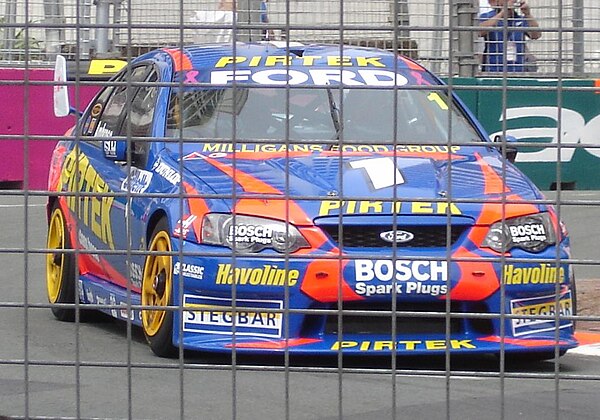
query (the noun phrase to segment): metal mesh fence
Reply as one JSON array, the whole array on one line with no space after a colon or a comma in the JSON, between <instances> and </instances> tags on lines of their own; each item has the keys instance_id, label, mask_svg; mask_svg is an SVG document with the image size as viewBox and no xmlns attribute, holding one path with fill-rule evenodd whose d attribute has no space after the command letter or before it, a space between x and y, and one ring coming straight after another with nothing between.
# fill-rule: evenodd
<instances>
[{"instance_id":1,"label":"metal mesh fence","mask_svg":"<svg viewBox=\"0 0 600 420\"><path fill-rule=\"evenodd\" d=\"M264 31L261 27L267 17L271 38L305 42L344 42L383 46L391 49L394 45L405 54L417 57L435 71L442 74L458 73L460 65L469 64L476 73L483 43L477 32L478 14L489 10L489 4L483 0L479 8L477 2L465 1L451 3L441 0L375 0L367 2L354 0L323 2L308 0L273 0L266 2L255 0L239 0L237 4L237 22L240 39L248 38L261 39ZM193 2L168 1L40 1L4 0L0 5L2 12L2 57L4 62L24 62L26 52L31 63L51 60L56 52L61 51L85 58L99 54L126 55L127 47L137 51L160 45L197 42L214 39L214 33L232 24L223 22L209 23L203 20L207 12L215 13L220 9L216 0L201 0ZM558 71L566 75L599 74L600 6L594 0L534 0L530 5L534 17L538 20L543 36L538 40L529 42L529 48L537 60L537 71L542 75L551 75ZM466 60L459 61L457 55L467 55Z\"/></svg>"},{"instance_id":2,"label":"metal mesh fence","mask_svg":"<svg viewBox=\"0 0 600 420\"><path fill-rule=\"evenodd\" d=\"M290 419L430 418L434 419L595 418L600 411L598 349L600 339L598 227L600 196L597 189L599 106L595 77L600 73L600 2L593 0L531 0L532 11L541 25L542 37L527 44L537 60L536 77L523 82L506 73L464 82L450 76L479 76L482 51L476 17L489 6L468 1L407 0L385 1L237 0L234 17L215 1L34 1L0 0L1 72L0 153L4 168L22 161L17 177L0 181L0 282L0 414L19 419L175 418ZM216 42L231 37L240 40L270 40L302 57L304 50L294 42L343 44L398 50L449 80L449 87L434 86L411 61L415 86L389 88L394 95L370 98L371 86L330 87L331 70L341 78L345 62L333 54L332 64L313 73L294 66L295 77L320 75L322 83L221 92L202 76L220 77L239 63L240 81L261 70L256 80L269 80L282 55L271 56L271 68L252 55L218 57L215 67L186 67L175 81L165 81L155 68L137 67L112 82L89 77L88 59L130 58L158 47ZM46 127L50 90L65 84L84 117L66 135ZM348 66L350 79L383 83L380 62L358 54ZM363 125L394 138L391 149L354 142L352 123L362 118ZM29 71L50 66L59 53L67 57L77 71L57 83ZM559 247L507 252L489 245L502 233L539 247L570 235ZM160 316L175 316L175 358L160 358L148 351L167 352ZM486 129L449 113L459 104L444 98L458 92ZM516 169L506 163L510 133L521 139ZM83 273L61 298L62 270ZM514 191L531 191L523 170L546 193L521 196ZM34 184L33 173L41 165L53 168L42 184ZM42 158L42 145L60 142L58 154ZM580 345L556 359L572 342L566 331L573 327ZM182 56L171 50L161 60L185 65ZM328 358L311 350L329 338ZM500 134L499 142L480 144L485 132ZM213 130L210 135L186 132L193 124ZM458 272L469 287L462 288L447 275ZM276 246L288 246L292 236L299 248L278 253ZM449 134L436 144L427 143L439 130ZM545 238L525 241L526 229ZM420 296L412 301L397 299L401 293ZM547 205L554 207L547 217L536 214ZM310 68L317 53L300 60ZM184 351L182 346L204 348L203 352ZM368 306L357 298L376 296ZM147 146L164 141L164 151ZM455 287L451 299L445 299L447 287ZM462 132L480 133L477 142ZM210 119L213 114L225 115L227 121ZM166 289L181 299L170 302ZM420 244L403 246L417 236ZM352 95L366 95L353 104Z\"/></svg>"}]
</instances>

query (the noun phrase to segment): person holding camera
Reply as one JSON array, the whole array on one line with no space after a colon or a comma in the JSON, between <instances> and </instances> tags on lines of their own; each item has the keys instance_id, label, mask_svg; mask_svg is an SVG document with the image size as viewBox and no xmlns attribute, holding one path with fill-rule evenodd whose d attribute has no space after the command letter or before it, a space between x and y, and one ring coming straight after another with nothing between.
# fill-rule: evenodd
<instances>
[{"instance_id":1,"label":"person holding camera","mask_svg":"<svg viewBox=\"0 0 600 420\"><path fill-rule=\"evenodd\" d=\"M534 40L542 36L538 23L531 13L530 7L525 0L488 0L492 10L480 15L480 35L485 39L485 46L482 61L482 72L521 72L530 71L528 59L532 56L528 51L526 44L527 37Z\"/></svg>"}]
</instances>

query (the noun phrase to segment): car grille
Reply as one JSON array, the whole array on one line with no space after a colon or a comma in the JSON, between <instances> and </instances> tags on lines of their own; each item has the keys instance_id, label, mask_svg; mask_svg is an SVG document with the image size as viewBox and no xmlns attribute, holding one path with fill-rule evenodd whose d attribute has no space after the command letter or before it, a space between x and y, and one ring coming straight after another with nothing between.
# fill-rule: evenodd
<instances>
[{"instance_id":1,"label":"car grille","mask_svg":"<svg viewBox=\"0 0 600 420\"><path fill-rule=\"evenodd\" d=\"M340 332L338 326L342 326L343 334L373 334L392 335L392 311L391 304L379 304L356 302L348 302L343 305L341 324L337 314L331 314L327 316L325 330L326 334L336 334ZM446 334L446 320L448 316L445 301L426 303L408 304L399 302L396 307L396 335L427 334ZM493 334L492 320L488 318L462 317L458 313L480 313L484 314L488 312L487 306L477 302L472 303L452 302L450 310L453 314L450 320L450 334L458 334L468 332L480 334ZM348 311L362 311L359 315Z\"/></svg>"},{"instance_id":2,"label":"car grille","mask_svg":"<svg viewBox=\"0 0 600 420\"><path fill-rule=\"evenodd\" d=\"M383 240L380 236L381 233L395 230L392 225L384 226L362 225L319 225L337 246L343 246L345 248L356 248L375 247L373 248L394 247L392 243ZM447 243L447 225L436 225L432 226L414 225L412 226L397 226L397 230L407 231L414 234L414 238L409 242L395 244L399 248L417 248L446 247ZM469 226L463 225L450 225L450 245L454 244Z\"/></svg>"}]
</instances>

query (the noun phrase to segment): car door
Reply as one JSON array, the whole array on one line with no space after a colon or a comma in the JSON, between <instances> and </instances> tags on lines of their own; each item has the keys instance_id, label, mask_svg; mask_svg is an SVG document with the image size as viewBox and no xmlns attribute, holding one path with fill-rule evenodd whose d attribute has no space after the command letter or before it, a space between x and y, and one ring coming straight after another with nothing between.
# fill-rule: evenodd
<instances>
[{"instance_id":1,"label":"car door","mask_svg":"<svg viewBox=\"0 0 600 420\"><path fill-rule=\"evenodd\" d=\"M80 259L81 270L124 287L132 286L135 290L140 287L143 256L133 254L128 250L144 248L144 230L142 221L146 198L138 196L150 186L151 174L145 167L149 148L144 138L152 135L152 127L158 89L157 85L142 85L147 82L157 82L158 74L152 65L138 65L122 72L112 83L97 96L83 117L82 134L78 154L80 182L74 184L81 195L76 213L78 224L78 240L81 248L89 250ZM126 161L113 160L106 151L107 145L111 144L111 139L127 140L131 150Z\"/></svg>"}]
</instances>

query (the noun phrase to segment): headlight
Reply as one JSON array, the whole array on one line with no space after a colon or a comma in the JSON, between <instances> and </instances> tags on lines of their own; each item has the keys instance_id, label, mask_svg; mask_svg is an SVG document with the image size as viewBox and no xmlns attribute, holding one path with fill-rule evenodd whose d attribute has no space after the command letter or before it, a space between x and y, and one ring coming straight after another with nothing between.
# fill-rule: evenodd
<instances>
[{"instance_id":1,"label":"headlight","mask_svg":"<svg viewBox=\"0 0 600 420\"><path fill-rule=\"evenodd\" d=\"M514 218L495 223L491 226L482 244L484 247L488 247L498 252L505 252L516 247L532 252L539 252L556 243L556 236L550 216L547 212L538 214Z\"/></svg>"},{"instance_id":2,"label":"headlight","mask_svg":"<svg viewBox=\"0 0 600 420\"><path fill-rule=\"evenodd\" d=\"M270 248L282 253L292 253L301 248L309 247L308 242L293 225L279 221L257 217L240 215L224 214L210 213L205 215L202 225L202 243L225 246L237 251L249 253L258 252L266 248Z\"/></svg>"}]
</instances>

